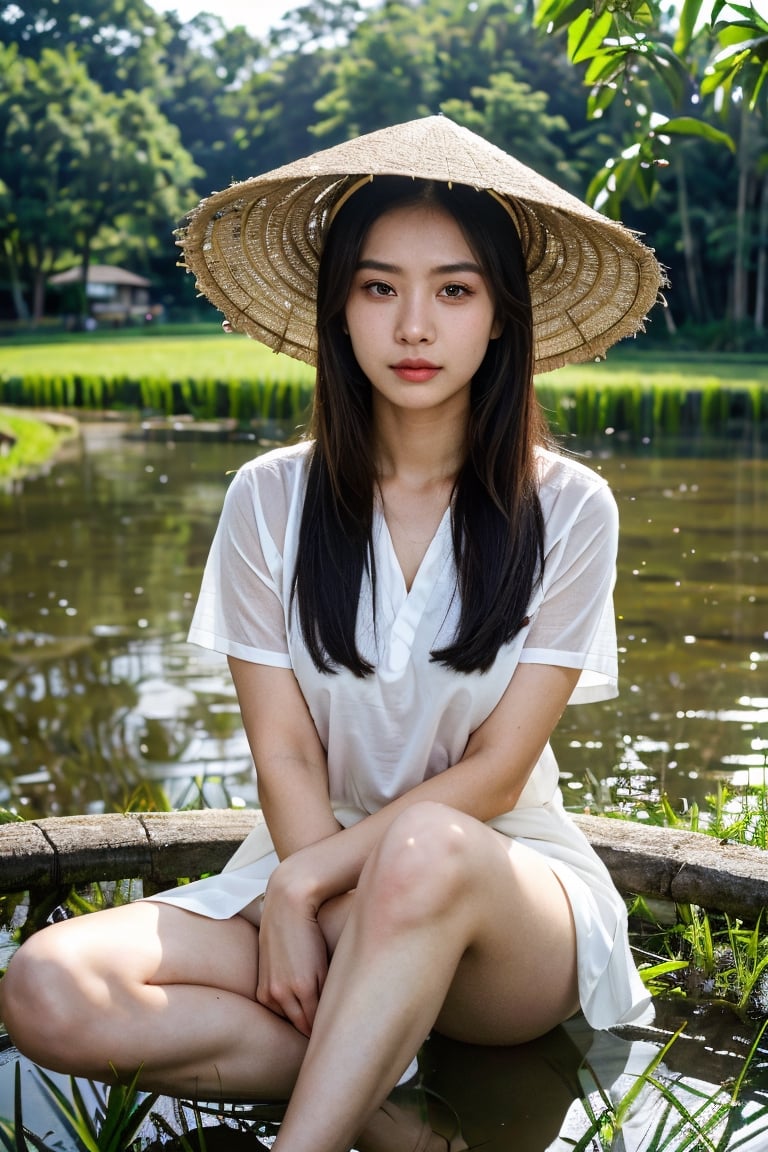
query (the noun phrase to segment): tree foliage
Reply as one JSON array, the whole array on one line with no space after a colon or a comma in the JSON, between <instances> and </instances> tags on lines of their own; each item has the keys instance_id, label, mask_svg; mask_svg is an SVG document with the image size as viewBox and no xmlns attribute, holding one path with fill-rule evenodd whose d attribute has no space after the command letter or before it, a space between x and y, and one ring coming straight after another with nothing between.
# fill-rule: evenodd
<instances>
[{"instance_id":1,"label":"tree foliage","mask_svg":"<svg viewBox=\"0 0 768 1152\"><path fill-rule=\"evenodd\" d=\"M411 0L305 0L264 39L225 25L213 11L183 25L175 14L160 15L144 0L0 0L0 309L39 313L49 272L94 258L122 261L152 276L167 301L192 305L190 284L176 272L171 230L195 197L360 133L419 116L444 112L646 234L671 270L669 325L710 324L714 341L765 325L768 246L768 146L766 126L768 23L753 3L693 0Z\"/></svg>"},{"instance_id":2,"label":"tree foliage","mask_svg":"<svg viewBox=\"0 0 768 1152\"><path fill-rule=\"evenodd\" d=\"M707 14L703 0L685 0L671 8L660 0L539 0L535 23L553 35L564 34L570 63L583 71L589 117L596 122L607 116L620 127L617 149L605 159L587 189L587 199L617 218L631 197L650 207L670 201L670 189L677 212L689 312L699 323L718 313L732 322L739 340L747 324L762 332L767 320L768 271L768 21L751 1L715 0ZM716 152L731 151L729 179L723 192L730 200L727 222L712 222L720 243L725 232L730 266L724 285L726 299L707 301L701 279L705 258L696 228L698 197L691 182ZM685 140L712 146L694 151Z\"/></svg>"}]
</instances>

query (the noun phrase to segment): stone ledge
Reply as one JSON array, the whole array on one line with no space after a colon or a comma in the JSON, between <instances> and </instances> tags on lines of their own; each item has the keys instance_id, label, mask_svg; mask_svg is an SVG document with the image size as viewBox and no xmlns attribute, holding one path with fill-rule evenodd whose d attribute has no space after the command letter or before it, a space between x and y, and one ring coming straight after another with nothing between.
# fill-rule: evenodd
<instances>
[{"instance_id":1,"label":"stone ledge","mask_svg":"<svg viewBox=\"0 0 768 1152\"><path fill-rule=\"evenodd\" d=\"M0 825L0 893L93 881L138 878L151 883L174 883L175 879L219 871L251 829L264 818L259 811L249 809L227 810L208 809L188 812L119 814L61 817ZM706 835L602 817L578 815L573 818L607 866L620 891L698 905L753 920L768 903L768 853L757 848L719 841Z\"/></svg>"}]
</instances>

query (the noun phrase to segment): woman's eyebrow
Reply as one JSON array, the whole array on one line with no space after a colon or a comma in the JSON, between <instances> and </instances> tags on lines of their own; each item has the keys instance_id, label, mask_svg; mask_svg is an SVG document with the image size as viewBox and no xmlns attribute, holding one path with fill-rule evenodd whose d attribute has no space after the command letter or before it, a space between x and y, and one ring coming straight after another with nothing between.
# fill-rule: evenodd
<instances>
[{"instance_id":1,"label":"woman's eyebrow","mask_svg":"<svg viewBox=\"0 0 768 1152\"><path fill-rule=\"evenodd\" d=\"M483 274L480 265L472 261L462 261L436 266L430 270L432 274L443 275L450 275L462 273L473 273L479 275ZM393 274L403 272L400 266L373 259L363 259L358 262L357 269L362 270L370 270Z\"/></svg>"}]
</instances>

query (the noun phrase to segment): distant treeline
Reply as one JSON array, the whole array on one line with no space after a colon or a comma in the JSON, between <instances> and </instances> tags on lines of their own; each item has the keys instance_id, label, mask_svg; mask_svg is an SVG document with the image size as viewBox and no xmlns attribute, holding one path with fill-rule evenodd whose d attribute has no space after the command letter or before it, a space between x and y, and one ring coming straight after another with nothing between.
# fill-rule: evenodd
<instances>
[{"instance_id":1,"label":"distant treeline","mask_svg":"<svg viewBox=\"0 0 768 1152\"><path fill-rule=\"evenodd\" d=\"M173 318L201 315L192 280L176 270L172 229L201 195L356 134L442 110L581 196L591 192L645 235L669 270L667 332L696 327L698 345L761 348L764 337L768 267L768 84L753 83L751 103L733 78L714 91L705 66L717 44L709 24L693 37L693 0L675 6L678 17L659 1L591 7L586 0L373 0L311 0L289 13L269 39L257 39L242 28L226 29L217 15L203 15L184 25L175 14L160 15L144 0L23 0L0 7L0 317L32 321L46 310L74 315L84 312L82 286L55 293L46 286L50 273L74 265L117 263L153 279L153 299ZM621 75L611 72L611 53L623 52L634 35L634 56L621 56ZM538 25L549 14L564 29L549 35ZM644 31L639 41L631 16L641 6ZM610 38L622 20L626 32L618 49ZM646 76L639 66L646 57L661 79ZM753 12L756 45L760 42L761 18Z\"/></svg>"}]
</instances>

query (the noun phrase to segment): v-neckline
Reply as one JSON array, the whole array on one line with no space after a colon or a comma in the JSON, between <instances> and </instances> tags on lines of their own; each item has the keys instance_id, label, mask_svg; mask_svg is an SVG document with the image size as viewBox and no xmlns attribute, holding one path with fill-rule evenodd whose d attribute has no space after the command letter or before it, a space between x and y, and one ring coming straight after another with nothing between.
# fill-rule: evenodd
<instances>
[{"instance_id":1,"label":"v-neckline","mask_svg":"<svg viewBox=\"0 0 768 1152\"><path fill-rule=\"evenodd\" d=\"M428 544L409 587L396 551L390 529L383 509L379 503L376 510L381 522L381 530L385 534L386 544L392 570L396 573L399 578L401 596L403 603L412 599L428 576L433 564L433 559L438 547L438 543L444 535L446 522L450 516L450 506L444 510L436 529Z\"/></svg>"}]
</instances>

